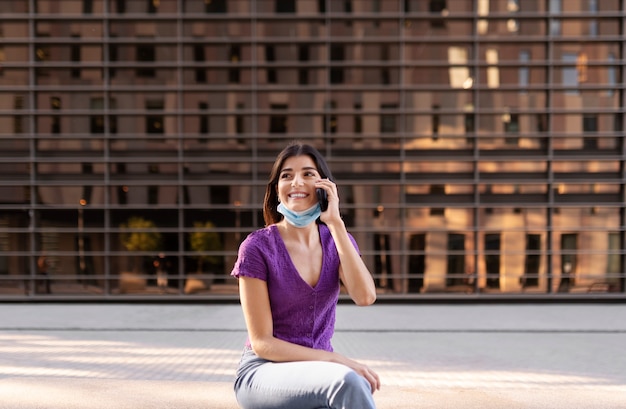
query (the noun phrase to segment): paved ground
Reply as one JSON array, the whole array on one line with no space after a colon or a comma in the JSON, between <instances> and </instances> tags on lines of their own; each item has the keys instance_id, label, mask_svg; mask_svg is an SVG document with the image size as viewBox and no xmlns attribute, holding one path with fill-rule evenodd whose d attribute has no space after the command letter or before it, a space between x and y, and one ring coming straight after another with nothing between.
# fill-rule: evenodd
<instances>
[{"instance_id":1,"label":"paved ground","mask_svg":"<svg viewBox=\"0 0 626 409\"><path fill-rule=\"evenodd\" d=\"M380 373L384 388L375 395L379 409L452 408L597 408L608 409L626 408L626 304L499 305L377 305L365 308L343 305L339 306L335 349L357 359L367 362ZM162 408L191 409L237 409L230 385L245 337L242 315L237 305L77 304L0 304L0 408L5 409L126 409Z\"/></svg>"}]
</instances>

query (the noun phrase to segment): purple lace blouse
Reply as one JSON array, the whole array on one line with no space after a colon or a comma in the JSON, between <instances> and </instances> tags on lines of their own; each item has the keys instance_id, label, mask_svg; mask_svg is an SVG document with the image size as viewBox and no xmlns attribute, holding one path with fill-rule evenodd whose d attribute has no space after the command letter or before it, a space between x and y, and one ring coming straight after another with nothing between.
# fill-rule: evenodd
<instances>
[{"instance_id":1,"label":"purple lace blouse","mask_svg":"<svg viewBox=\"0 0 626 409\"><path fill-rule=\"evenodd\" d=\"M323 224L318 224L323 254L321 274L317 283L313 288L301 278L292 261L276 226L272 225L251 233L242 243L239 249L238 258L231 273L235 277L247 276L267 281L272 314L274 336L285 341L317 349L332 351L331 339L334 333L335 313L340 287L339 271L340 259L333 239L327 226ZM354 239L350 234L350 239L358 252L358 247Z\"/></svg>"}]
</instances>

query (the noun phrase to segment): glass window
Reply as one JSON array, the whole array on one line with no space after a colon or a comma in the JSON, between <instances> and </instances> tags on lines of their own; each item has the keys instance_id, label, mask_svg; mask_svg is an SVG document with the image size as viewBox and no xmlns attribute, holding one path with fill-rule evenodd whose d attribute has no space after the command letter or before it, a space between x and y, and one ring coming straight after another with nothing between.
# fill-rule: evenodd
<instances>
[{"instance_id":1,"label":"glass window","mask_svg":"<svg viewBox=\"0 0 626 409\"><path fill-rule=\"evenodd\" d=\"M549 0L549 12L552 16L550 20L550 35L557 36L561 34L561 21L558 17L562 11L561 0Z\"/></svg>"},{"instance_id":2,"label":"glass window","mask_svg":"<svg viewBox=\"0 0 626 409\"><path fill-rule=\"evenodd\" d=\"M277 112L270 117L269 128L269 133L287 133L288 121L288 117L286 113L288 106L285 104L271 104L271 111Z\"/></svg>"},{"instance_id":3,"label":"glass window","mask_svg":"<svg viewBox=\"0 0 626 409\"><path fill-rule=\"evenodd\" d=\"M206 0L204 1L205 7L205 12L208 13L226 13L227 11L227 0Z\"/></svg>"},{"instance_id":4,"label":"glass window","mask_svg":"<svg viewBox=\"0 0 626 409\"><path fill-rule=\"evenodd\" d=\"M530 52L526 50L522 50L519 54L520 65L518 77L518 81L520 88L520 92L526 92L529 84L529 68L527 65L530 60Z\"/></svg>"},{"instance_id":5,"label":"glass window","mask_svg":"<svg viewBox=\"0 0 626 409\"><path fill-rule=\"evenodd\" d=\"M230 49L230 57L229 57L231 64L237 64L241 59L241 47L238 45L232 45ZM240 83L240 69L235 66L231 66L228 71L228 78L230 83Z\"/></svg>"},{"instance_id":6,"label":"glass window","mask_svg":"<svg viewBox=\"0 0 626 409\"><path fill-rule=\"evenodd\" d=\"M164 116L160 113L156 113L152 114L146 114L146 132L149 134L163 134L165 126ZM146 104L145 109L151 111L162 111L164 108L164 102L161 100L146 100Z\"/></svg>"},{"instance_id":7,"label":"glass window","mask_svg":"<svg viewBox=\"0 0 626 409\"><path fill-rule=\"evenodd\" d=\"M275 3L275 12L278 13L295 13L296 9L296 1L294 0L276 0Z\"/></svg>"},{"instance_id":8,"label":"glass window","mask_svg":"<svg viewBox=\"0 0 626 409\"><path fill-rule=\"evenodd\" d=\"M331 62L343 62L345 57L345 49L343 45L339 44L332 44L330 47L330 58ZM344 82L344 69L340 66L331 66L330 71L330 84L340 84Z\"/></svg>"},{"instance_id":9,"label":"glass window","mask_svg":"<svg viewBox=\"0 0 626 409\"><path fill-rule=\"evenodd\" d=\"M149 14L150 13L156 13L158 10L160 4L160 0L147 0L148 6L147 10Z\"/></svg>"},{"instance_id":10,"label":"glass window","mask_svg":"<svg viewBox=\"0 0 626 409\"><path fill-rule=\"evenodd\" d=\"M607 96L613 96L615 87L617 83L617 69L615 65L615 53L609 52L607 56L607 91L606 89Z\"/></svg>"},{"instance_id":11,"label":"glass window","mask_svg":"<svg viewBox=\"0 0 626 409\"><path fill-rule=\"evenodd\" d=\"M446 0L429 0L429 12L434 16L430 20L430 26L440 28L445 26L446 22L444 17L446 16L444 14L447 9Z\"/></svg>"},{"instance_id":12,"label":"glass window","mask_svg":"<svg viewBox=\"0 0 626 409\"><path fill-rule=\"evenodd\" d=\"M136 46L136 61L143 63L150 63L155 62L156 53L155 46L148 44L144 44ZM154 78L156 72L154 68L153 68L148 65L144 66L146 67L138 68L136 72L137 77Z\"/></svg>"},{"instance_id":13,"label":"glass window","mask_svg":"<svg viewBox=\"0 0 626 409\"><path fill-rule=\"evenodd\" d=\"M468 50L461 47L451 46L448 50L448 61L450 65L449 72L449 83L451 87L466 89L472 88L473 84L473 80L470 67L466 65L468 61Z\"/></svg>"},{"instance_id":14,"label":"glass window","mask_svg":"<svg viewBox=\"0 0 626 409\"><path fill-rule=\"evenodd\" d=\"M577 67L578 54L570 53L564 53L562 56L562 60L564 64L561 70L562 80L562 85L568 88L567 92L573 94L578 93L577 87L579 79Z\"/></svg>"},{"instance_id":15,"label":"glass window","mask_svg":"<svg viewBox=\"0 0 626 409\"><path fill-rule=\"evenodd\" d=\"M397 115L394 111L398 108L396 104L383 104L381 107L381 111L382 111L380 119L380 133L397 133Z\"/></svg>"}]
</instances>

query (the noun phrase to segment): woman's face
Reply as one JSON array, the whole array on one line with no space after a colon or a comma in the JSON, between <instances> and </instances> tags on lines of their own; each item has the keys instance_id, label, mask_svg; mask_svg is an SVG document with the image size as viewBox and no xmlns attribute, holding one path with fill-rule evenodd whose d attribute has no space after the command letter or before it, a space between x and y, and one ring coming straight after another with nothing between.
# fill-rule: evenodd
<instances>
[{"instance_id":1,"label":"woman's face","mask_svg":"<svg viewBox=\"0 0 626 409\"><path fill-rule=\"evenodd\" d=\"M315 182L321 178L321 177L312 158L307 155L301 155L291 157L286 159L279 174L277 190L279 200L288 208L294 211L303 211L308 209L315 205L318 201L315 191Z\"/></svg>"}]
</instances>

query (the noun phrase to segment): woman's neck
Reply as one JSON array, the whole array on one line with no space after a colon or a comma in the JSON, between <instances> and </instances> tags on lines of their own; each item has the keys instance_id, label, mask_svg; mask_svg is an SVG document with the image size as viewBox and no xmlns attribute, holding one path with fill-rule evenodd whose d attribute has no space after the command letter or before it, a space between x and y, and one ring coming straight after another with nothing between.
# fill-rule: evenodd
<instances>
[{"instance_id":1,"label":"woman's neck","mask_svg":"<svg viewBox=\"0 0 626 409\"><path fill-rule=\"evenodd\" d=\"M319 233L317 224L315 222L301 228L295 227L283 219L283 220L277 223L276 224L283 240L291 240L308 246L314 243L319 243Z\"/></svg>"}]
</instances>

